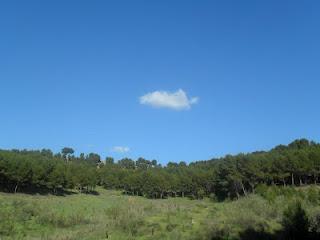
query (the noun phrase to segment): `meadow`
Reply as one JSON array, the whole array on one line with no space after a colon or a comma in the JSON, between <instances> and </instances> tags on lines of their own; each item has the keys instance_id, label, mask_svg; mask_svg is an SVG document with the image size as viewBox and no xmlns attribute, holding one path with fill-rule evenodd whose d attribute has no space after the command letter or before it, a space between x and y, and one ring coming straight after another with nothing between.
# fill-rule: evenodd
<instances>
[{"instance_id":1,"label":"meadow","mask_svg":"<svg viewBox=\"0 0 320 240\"><path fill-rule=\"evenodd\" d=\"M148 199L143 197L123 195L120 191L114 191L97 188L96 194L88 194L73 192L63 196L50 195L11 193L0 193L0 240L19 239L44 239L48 240L103 239L131 240L136 239L189 239L193 240L208 239L265 239L277 239L276 233L282 230L283 211L290 205L299 199L310 220L310 225L315 231L319 231L320 208L319 204L320 194L318 187L287 188L269 187L257 188L257 193L233 201L229 200L218 202L214 199L206 198L202 200L193 200L186 198Z\"/></svg>"}]
</instances>

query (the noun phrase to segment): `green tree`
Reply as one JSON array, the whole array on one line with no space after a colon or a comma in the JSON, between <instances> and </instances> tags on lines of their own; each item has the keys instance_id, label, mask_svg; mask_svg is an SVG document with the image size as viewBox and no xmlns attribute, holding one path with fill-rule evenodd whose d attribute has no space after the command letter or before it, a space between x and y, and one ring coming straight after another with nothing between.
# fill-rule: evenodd
<instances>
[{"instance_id":1,"label":"green tree","mask_svg":"<svg viewBox=\"0 0 320 240\"><path fill-rule=\"evenodd\" d=\"M72 148L68 147L64 147L61 151L62 154L64 158L65 158L68 162L71 156L74 152L74 150Z\"/></svg>"}]
</instances>

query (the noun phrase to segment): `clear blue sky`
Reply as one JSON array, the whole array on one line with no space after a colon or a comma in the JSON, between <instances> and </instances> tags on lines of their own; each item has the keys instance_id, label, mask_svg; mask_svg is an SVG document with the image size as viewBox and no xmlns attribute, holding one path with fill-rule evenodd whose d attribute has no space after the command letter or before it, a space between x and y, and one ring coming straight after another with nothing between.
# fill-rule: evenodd
<instances>
[{"instance_id":1,"label":"clear blue sky","mask_svg":"<svg viewBox=\"0 0 320 240\"><path fill-rule=\"evenodd\" d=\"M64 146L73 147L77 152L97 152L103 156L110 155L118 159L126 156L134 158L141 156L162 162L202 160L231 153L245 152L268 148L302 137L320 141L320 1L314 1L94 1L1 1L0 9L0 148L26 148L30 149L49 148L57 152ZM172 102L168 106L161 104L155 107L149 102L142 104L141 96L166 98ZM187 106L177 109L170 107L176 99L171 94L180 90Z\"/></svg>"}]
</instances>

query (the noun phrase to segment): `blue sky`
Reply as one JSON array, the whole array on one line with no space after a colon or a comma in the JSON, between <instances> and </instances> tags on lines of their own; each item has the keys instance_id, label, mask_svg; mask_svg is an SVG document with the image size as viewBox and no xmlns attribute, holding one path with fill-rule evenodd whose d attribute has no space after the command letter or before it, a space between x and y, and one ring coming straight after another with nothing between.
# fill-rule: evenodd
<instances>
[{"instance_id":1,"label":"blue sky","mask_svg":"<svg viewBox=\"0 0 320 240\"><path fill-rule=\"evenodd\" d=\"M156 159L161 162L202 160L227 154L265 149L302 137L320 141L320 113L319 109L320 97L320 5L319 1L278 1L1 1L0 6L0 148L26 148L30 149L49 148L57 152L64 146L71 146L79 153L97 152L103 156L124 157Z\"/></svg>"}]
</instances>

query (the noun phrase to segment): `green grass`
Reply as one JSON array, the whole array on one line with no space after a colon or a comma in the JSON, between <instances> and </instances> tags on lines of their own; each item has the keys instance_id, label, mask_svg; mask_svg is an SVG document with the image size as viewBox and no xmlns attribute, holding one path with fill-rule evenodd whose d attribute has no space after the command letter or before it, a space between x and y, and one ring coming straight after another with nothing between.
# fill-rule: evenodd
<instances>
[{"instance_id":1,"label":"green grass","mask_svg":"<svg viewBox=\"0 0 320 240\"><path fill-rule=\"evenodd\" d=\"M67 240L76 239L107 239L129 239L183 239L197 232L200 228L200 223L208 214L207 207L214 205L208 201L204 201L198 202L186 199L149 200L145 198L125 196L116 191L107 191L99 188L99 195L75 194L62 197L49 195L48 196L19 194L0 194L0 239L63 239Z\"/></svg>"},{"instance_id":2,"label":"green grass","mask_svg":"<svg viewBox=\"0 0 320 240\"><path fill-rule=\"evenodd\" d=\"M96 239L138 240L170 239L174 240L185 239L199 240L203 239L239 239L239 233L249 227L262 229L271 233L281 228L280 224L283 211L288 204L297 198L301 199L305 208L310 215L320 211L318 199L320 195L318 189L314 191L304 190L300 193L293 193L289 190L283 194L273 192L266 196L252 195L237 201L228 201L221 203L213 202L208 199L200 200L190 200L186 198L173 198L162 200L152 200L141 197L124 196L119 191L109 191L98 188L99 195L73 194L65 196L14 194L0 193L0 240L11 239L42 239L51 240Z\"/></svg>"}]
</instances>

